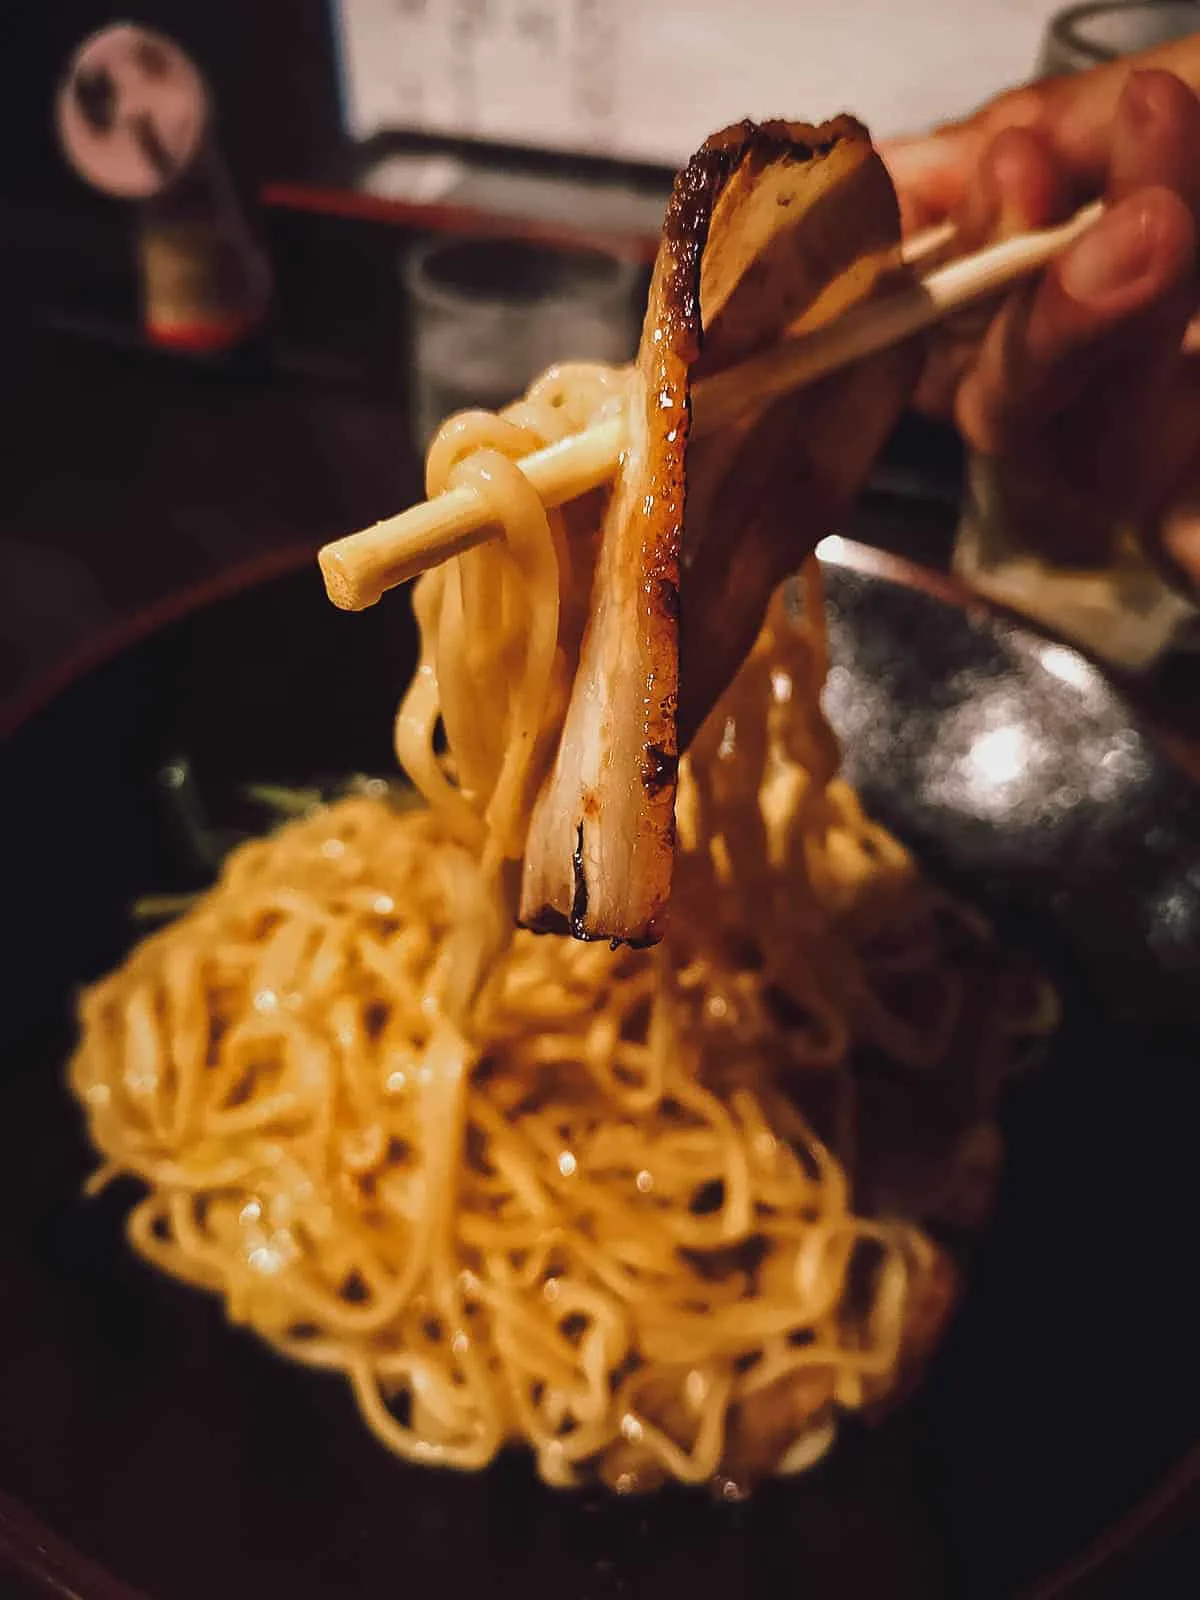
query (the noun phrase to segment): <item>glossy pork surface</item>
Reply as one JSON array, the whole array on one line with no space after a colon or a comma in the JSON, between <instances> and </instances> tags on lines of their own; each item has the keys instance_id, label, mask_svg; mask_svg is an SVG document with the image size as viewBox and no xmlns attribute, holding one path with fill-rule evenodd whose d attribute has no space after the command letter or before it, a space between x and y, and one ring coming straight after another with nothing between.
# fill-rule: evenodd
<instances>
[{"instance_id":1,"label":"glossy pork surface","mask_svg":"<svg viewBox=\"0 0 1200 1600\"><path fill-rule=\"evenodd\" d=\"M632 383L626 454L605 514L578 668L554 761L534 807L523 866L520 920L534 929L643 944L660 938L670 889L674 839L675 780L679 754L754 642L772 591L830 529L854 494L906 397L916 370L911 350L887 351L707 438L692 435L693 385L794 332L818 326L874 292L898 267L899 218L890 180L862 125L845 116L823 125L742 123L711 137L678 176L669 204Z\"/></svg>"}]
</instances>

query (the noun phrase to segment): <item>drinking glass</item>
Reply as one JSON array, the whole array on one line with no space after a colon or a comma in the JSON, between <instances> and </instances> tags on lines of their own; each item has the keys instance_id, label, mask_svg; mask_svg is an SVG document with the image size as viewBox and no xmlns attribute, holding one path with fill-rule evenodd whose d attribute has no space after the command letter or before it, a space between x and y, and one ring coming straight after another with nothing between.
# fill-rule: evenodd
<instances>
[{"instance_id":1,"label":"drinking glass","mask_svg":"<svg viewBox=\"0 0 1200 1600\"><path fill-rule=\"evenodd\" d=\"M1126 3L1091 3L1072 6L1051 17L1044 36L1037 69L1040 76L1053 76L1082 71L1108 61L1176 40L1200 29L1200 4L1195 0L1130 0Z\"/></svg>"},{"instance_id":2,"label":"drinking glass","mask_svg":"<svg viewBox=\"0 0 1200 1600\"><path fill-rule=\"evenodd\" d=\"M405 269L412 318L413 416L417 443L423 449L446 416L472 406L498 410L515 399L542 370L556 362L587 359L619 364L633 357L640 323L635 297L641 275L636 264L595 250L555 249L515 238L453 238L426 240L407 257Z\"/></svg>"}]
</instances>

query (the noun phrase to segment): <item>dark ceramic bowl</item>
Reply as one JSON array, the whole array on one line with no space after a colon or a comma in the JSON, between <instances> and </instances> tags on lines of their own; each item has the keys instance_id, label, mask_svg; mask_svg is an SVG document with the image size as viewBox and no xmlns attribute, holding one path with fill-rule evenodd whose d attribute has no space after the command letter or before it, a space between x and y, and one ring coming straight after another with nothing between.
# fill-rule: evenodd
<instances>
[{"instance_id":1,"label":"dark ceramic bowl","mask_svg":"<svg viewBox=\"0 0 1200 1600\"><path fill-rule=\"evenodd\" d=\"M544 1492L520 1457L468 1478L406 1468L372 1442L340 1381L289 1367L225 1322L216 1303L161 1279L130 1256L119 1228L127 1196L79 1197L89 1160L79 1118L62 1085L75 986L114 964L133 937L125 910L137 894L198 884L239 815L238 785L388 768L390 715L413 658L405 595L354 618L330 609L311 565L170 609L26 712L5 753L5 1049L0 1070L0 1548L25 1578L63 1596L213 1600L213 1596L459 1594L576 1600L606 1596L990 1596L1084 1592L1098 1572L1119 1580L1144 1540L1178 1530L1194 1505L1199 1425L1193 1082L1200 1057L1200 796L1081 657L845 546L828 568L834 664L828 696L853 776L878 814L951 881L1048 963L1066 996L1066 1021L1048 1067L1014 1091L1006 1109L1009 1161L998 1214L976 1261L968 1297L924 1387L902 1412L875 1429L851 1427L820 1469L733 1508L680 1492L634 1504ZM184 823L157 780L166 762L189 761Z\"/></svg>"}]
</instances>

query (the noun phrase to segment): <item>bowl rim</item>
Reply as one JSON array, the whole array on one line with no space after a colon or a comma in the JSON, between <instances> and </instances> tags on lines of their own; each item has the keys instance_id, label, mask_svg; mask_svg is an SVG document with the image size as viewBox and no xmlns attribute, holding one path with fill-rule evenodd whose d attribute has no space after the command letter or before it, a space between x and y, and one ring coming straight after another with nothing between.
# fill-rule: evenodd
<instances>
[{"instance_id":1,"label":"bowl rim","mask_svg":"<svg viewBox=\"0 0 1200 1600\"><path fill-rule=\"evenodd\" d=\"M108 622L0 699L0 741L7 741L81 679L150 636L208 606L233 597L262 583L293 574L311 562L316 569L316 546L289 546L237 563L208 578L173 589L112 622Z\"/></svg>"},{"instance_id":2,"label":"bowl rim","mask_svg":"<svg viewBox=\"0 0 1200 1600\"><path fill-rule=\"evenodd\" d=\"M293 575L310 564L316 572L318 544L290 545L238 562L209 577L173 589L99 629L0 697L0 744L4 744L82 678L155 633L207 607L267 582ZM1168 761L1193 782L1200 784L1200 750L1162 726L1136 680L1089 656L1085 649L1011 607L979 593L959 577L836 533L821 540L816 552L822 564L876 578L925 594L975 619L1004 623L1033 638L1054 642L1097 666Z\"/></svg>"},{"instance_id":3,"label":"bowl rim","mask_svg":"<svg viewBox=\"0 0 1200 1600\"><path fill-rule=\"evenodd\" d=\"M149 637L207 607L315 565L315 546L289 546L235 565L210 578L170 592L101 630L20 686L0 704L0 741L7 741L83 678ZM1181 1456L1152 1489L1084 1548L1019 1593L1017 1600L1097 1600L1114 1592L1113 1579L1136 1577L1135 1564L1189 1525L1189 1519L1200 1512L1200 1445L1199 1441ZM56 1600L152 1600L74 1546L19 1499L0 1486L0 1570L15 1570ZM958 577L931 569L857 541L833 534L818 550L822 563L922 593L975 619L1005 622L1029 636L1052 639L1054 635L1026 617L975 592ZM1106 675L1168 759L1189 779L1200 780L1200 764L1138 707L1136 688L1108 670ZM1056 641L1080 655L1085 654L1068 641Z\"/></svg>"}]
</instances>

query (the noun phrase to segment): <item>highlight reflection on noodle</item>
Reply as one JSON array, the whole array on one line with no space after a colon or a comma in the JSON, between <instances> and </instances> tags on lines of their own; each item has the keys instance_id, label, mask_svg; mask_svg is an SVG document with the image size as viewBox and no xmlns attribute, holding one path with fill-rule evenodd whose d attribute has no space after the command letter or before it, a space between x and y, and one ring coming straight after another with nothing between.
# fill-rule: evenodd
<instances>
[{"instance_id":1,"label":"highlight reflection on noodle","mask_svg":"<svg viewBox=\"0 0 1200 1600\"><path fill-rule=\"evenodd\" d=\"M758 646L680 767L677 870L666 941L647 951L513 932L517 868L534 790L545 770L579 653L599 502L547 512L510 461L621 402L622 376L599 367L554 371L500 417L476 413L450 422L429 451L429 490L469 480L488 497L504 536L423 577L415 593L422 656L396 721L396 753L427 803L419 809L356 793L233 851L216 886L85 995L71 1078L104 1161L96 1181L131 1173L147 1187L128 1222L132 1243L166 1272L223 1296L229 1314L299 1361L345 1373L368 1425L395 1452L415 1462L478 1469L511 1440L527 1443L546 1482L564 1486L596 1473L619 1489L801 1468L828 1448L838 1414L888 1398L919 1364L950 1302L950 1259L913 1214L873 1209L858 1061L883 1060L903 1096L919 1081L955 1078L954 1132L936 1177L948 1193L994 1177L993 1094L1029 1036L1046 1026L1044 995L1006 967L985 933L921 880L905 851L867 817L837 772L838 748L818 704L826 663L819 574L809 563L800 618L777 596Z\"/></svg>"}]
</instances>

